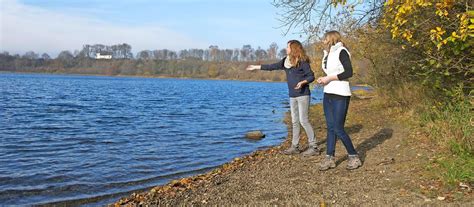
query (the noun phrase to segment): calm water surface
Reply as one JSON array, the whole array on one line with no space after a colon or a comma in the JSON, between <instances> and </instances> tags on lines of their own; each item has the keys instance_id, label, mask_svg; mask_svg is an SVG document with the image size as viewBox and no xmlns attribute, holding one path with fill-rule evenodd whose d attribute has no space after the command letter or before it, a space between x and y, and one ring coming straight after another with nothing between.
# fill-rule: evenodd
<instances>
[{"instance_id":1,"label":"calm water surface","mask_svg":"<svg viewBox=\"0 0 474 207\"><path fill-rule=\"evenodd\" d=\"M111 202L133 190L144 189L167 182L172 179L205 172L234 158L251 152L257 149L279 144L287 134L287 126L283 123L284 113L288 110L287 83L165 79L26 74L0 73L0 204L9 205L41 204L61 201L94 200L96 205ZM268 137L259 141L251 141L242 137L249 130L262 130ZM318 102L322 95L313 91L313 102Z\"/></svg>"}]
</instances>

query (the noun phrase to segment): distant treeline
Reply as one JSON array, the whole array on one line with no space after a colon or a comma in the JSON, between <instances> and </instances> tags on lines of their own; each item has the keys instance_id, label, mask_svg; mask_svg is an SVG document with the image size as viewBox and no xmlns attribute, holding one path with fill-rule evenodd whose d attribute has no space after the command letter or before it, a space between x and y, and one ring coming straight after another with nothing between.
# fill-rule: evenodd
<instances>
[{"instance_id":1,"label":"distant treeline","mask_svg":"<svg viewBox=\"0 0 474 207\"><path fill-rule=\"evenodd\" d=\"M190 59L208 61L250 61L273 60L282 58L287 55L285 48L278 50L278 47L276 43L271 44L268 49L263 49L259 47L255 49L250 45L245 45L241 48L229 49L219 49L219 47L215 45L211 45L208 49L186 49L178 51L175 51L167 49L147 50L140 51L134 56L132 52L132 46L126 43L113 45L110 46L101 44L90 45L86 44L81 50L76 50L73 52L66 50L60 52L57 58L62 59L67 59L96 58L96 54L106 55L110 55L112 59L133 59L156 60L185 60ZM33 51L29 51L22 55L12 55L17 58L36 59L40 59L47 60L52 59L48 53L38 54ZM4 55L8 56L8 53L4 52Z\"/></svg>"},{"instance_id":2,"label":"distant treeline","mask_svg":"<svg viewBox=\"0 0 474 207\"><path fill-rule=\"evenodd\" d=\"M32 51L27 52L23 55L12 55L7 52L0 53L0 71L43 73L62 73L118 76L116 75L133 76L165 77L227 79L268 81L286 81L284 72L275 72L255 71L251 72L244 70L248 64L256 64L273 63L286 56L286 49L278 50L276 43L272 43L268 49L264 50L260 48L254 49L249 45L245 45L240 49L220 49L216 46L211 46L207 49L192 49L182 50L177 53L171 50L164 49L158 50L147 50L141 51L134 57L131 51L131 46L127 44L121 44L109 46L99 44L93 45L84 45L82 50L73 52L63 51L54 59L45 53L40 55ZM320 69L321 48L317 48L316 45L307 45L307 52L313 58L312 66L317 75L322 75ZM365 72L358 67L361 63L355 63L355 74L364 76ZM111 59L95 59L97 53L111 56ZM352 79L356 82L364 82L361 76Z\"/></svg>"},{"instance_id":3,"label":"distant treeline","mask_svg":"<svg viewBox=\"0 0 474 207\"><path fill-rule=\"evenodd\" d=\"M4 71L21 72L52 73L90 74L95 75L119 75L173 77L230 79L249 80L278 81L285 81L284 73L278 72L273 73L257 72L250 72L244 70L248 64L257 62L261 63L266 62L272 62L284 57L286 53L285 49L278 51L278 47L276 43L272 43L267 50L259 48L255 49L250 45L245 45L240 49L219 49L218 46L212 45L207 49L188 49L176 51L166 49L152 50L144 50L139 52L134 56L132 52L132 47L128 44L124 43L110 46L101 44L89 45L84 45L82 49L72 52L67 50L61 51L57 57L53 58L47 53L40 54L30 51L22 55L16 54L12 55L7 52L0 53L0 70ZM112 59L96 59L97 54L106 55L110 55Z\"/></svg>"},{"instance_id":4,"label":"distant treeline","mask_svg":"<svg viewBox=\"0 0 474 207\"><path fill-rule=\"evenodd\" d=\"M83 74L96 75L105 75L116 76L120 75L129 76L170 77L185 78L204 78L227 79L270 81L285 81L285 74L282 72L265 72L261 71L253 72L246 71L245 67L252 62L214 61L207 61L192 59L158 60L160 59L118 59L104 60L80 57L71 57L65 58L61 55L54 59L48 59L40 58L34 59L16 55L10 55L6 53L0 53L0 71L20 72L49 73Z\"/></svg>"}]
</instances>

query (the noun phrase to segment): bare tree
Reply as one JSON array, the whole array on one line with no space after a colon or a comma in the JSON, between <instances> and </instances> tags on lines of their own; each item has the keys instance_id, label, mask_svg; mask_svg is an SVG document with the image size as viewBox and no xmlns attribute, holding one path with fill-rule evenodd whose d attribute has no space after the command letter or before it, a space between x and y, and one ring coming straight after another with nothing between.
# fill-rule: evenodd
<instances>
[{"instance_id":1,"label":"bare tree","mask_svg":"<svg viewBox=\"0 0 474 207\"><path fill-rule=\"evenodd\" d=\"M342 22L350 21L351 23L346 29L353 29L367 23L375 23L379 16L385 2L385 0L367 0L363 1L359 0L274 0L273 5L282 11L279 15L280 16L281 28L285 28L284 35L288 34L290 30L295 29L299 31L297 33L309 35L308 39L317 37L324 33L325 31L335 29L342 29L340 28Z\"/></svg>"},{"instance_id":2,"label":"bare tree","mask_svg":"<svg viewBox=\"0 0 474 207\"><path fill-rule=\"evenodd\" d=\"M70 51L66 50L65 51L61 51L58 55L57 59L62 60L69 61L73 59L74 57L72 53Z\"/></svg>"},{"instance_id":3,"label":"bare tree","mask_svg":"<svg viewBox=\"0 0 474 207\"><path fill-rule=\"evenodd\" d=\"M239 54L240 52L238 48L236 48L233 50L232 61L239 61Z\"/></svg>"},{"instance_id":4,"label":"bare tree","mask_svg":"<svg viewBox=\"0 0 474 207\"><path fill-rule=\"evenodd\" d=\"M268 58L272 60L277 59L277 57L278 45L274 42L272 43L271 43L268 50L267 49Z\"/></svg>"},{"instance_id":5,"label":"bare tree","mask_svg":"<svg viewBox=\"0 0 474 207\"><path fill-rule=\"evenodd\" d=\"M46 60L50 60L51 59L49 55L47 53L43 53L41 56L42 59Z\"/></svg>"},{"instance_id":6,"label":"bare tree","mask_svg":"<svg viewBox=\"0 0 474 207\"><path fill-rule=\"evenodd\" d=\"M256 51L255 49L255 55L256 59L260 61L260 60L264 60L267 59L267 52L259 47L258 47Z\"/></svg>"},{"instance_id":7,"label":"bare tree","mask_svg":"<svg viewBox=\"0 0 474 207\"><path fill-rule=\"evenodd\" d=\"M39 55L32 51L29 51L25 53L22 57L28 59L33 60L38 59Z\"/></svg>"},{"instance_id":8,"label":"bare tree","mask_svg":"<svg viewBox=\"0 0 474 207\"><path fill-rule=\"evenodd\" d=\"M153 57L152 53L153 54L150 50L144 50L142 51L141 51L137 53L137 57L135 58L139 59L143 59L145 60L154 58Z\"/></svg>"},{"instance_id":9,"label":"bare tree","mask_svg":"<svg viewBox=\"0 0 474 207\"><path fill-rule=\"evenodd\" d=\"M281 49L278 54L278 58L281 59L285 57L286 57L287 53L286 55L286 49Z\"/></svg>"},{"instance_id":10,"label":"bare tree","mask_svg":"<svg viewBox=\"0 0 474 207\"><path fill-rule=\"evenodd\" d=\"M250 46L252 45L243 45L242 49L240 51L240 56L242 61L251 61L252 59L252 54L254 53L254 49Z\"/></svg>"},{"instance_id":11,"label":"bare tree","mask_svg":"<svg viewBox=\"0 0 474 207\"><path fill-rule=\"evenodd\" d=\"M210 46L209 47L210 60L212 61L216 61L218 57L218 55L219 49L217 45L212 45Z\"/></svg>"}]
</instances>

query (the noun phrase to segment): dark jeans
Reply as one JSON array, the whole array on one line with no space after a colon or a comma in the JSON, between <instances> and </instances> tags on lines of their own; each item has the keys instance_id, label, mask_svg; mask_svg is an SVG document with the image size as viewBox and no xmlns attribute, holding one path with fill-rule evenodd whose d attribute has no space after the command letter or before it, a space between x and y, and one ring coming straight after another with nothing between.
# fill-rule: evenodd
<instances>
[{"instance_id":1,"label":"dark jeans","mask_svg":"<svg viewBox=\"0 0 474 207\"><path fill-rule=\"evenodd\" d=\"M349 96L341 96L329 94L324 93L323 105L325 117L327 125L327 155L335 156L336 136L340 138L346 149L349 155L357 155L357 153L348 134L345 132L344 127L347 111L349 106L350 98Z\"/></svg>"}]
</instances>

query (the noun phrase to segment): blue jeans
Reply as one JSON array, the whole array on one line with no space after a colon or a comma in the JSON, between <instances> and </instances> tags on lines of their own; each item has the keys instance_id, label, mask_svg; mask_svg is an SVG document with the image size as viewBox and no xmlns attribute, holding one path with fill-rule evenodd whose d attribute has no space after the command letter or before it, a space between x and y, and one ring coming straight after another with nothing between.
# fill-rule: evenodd
<instances>
[{"instance_id":1,"label":"blue jeans","mask_svg":"<svg viewBox=\"0 0 474 207\"><path fill-rule=\"evenodd\" d=\"M349 155L358 155L349 136L344 130L344 126L346 118L347 111L349 106L350 98L351 97L347 96L327 95L325 92L323 100L323 105L324 111L327 127L327 155L335 156L336 136L340 138L346 149Z\"/></svg>"}]
</instances>

